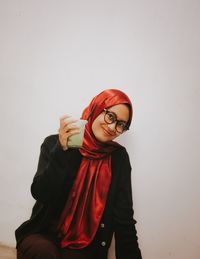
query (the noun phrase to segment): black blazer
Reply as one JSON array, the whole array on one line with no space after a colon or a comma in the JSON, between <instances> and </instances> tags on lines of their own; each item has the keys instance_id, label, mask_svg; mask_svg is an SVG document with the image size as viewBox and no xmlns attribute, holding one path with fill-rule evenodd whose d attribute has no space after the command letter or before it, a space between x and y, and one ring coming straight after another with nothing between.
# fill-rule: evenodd
<instances>
[{"instance_id":1,"label":"black blazer","mask_svg":"<svg viewBox=\"0 0 200 259\"><path fill-rule=\"evenodd\" d=\"M51 135L45 139L42 145L39 160L38 167L31 186L31 191L32 195L36 200L30 219L23 223L15 232L18 247L21 241L27 236L34 233L45 233L49 231L53 223L57 221L65 205L70 189L72 186L82 158L82 156L78 149L70 149L63 151L58 142L58 135ZM117 259L141 259L141 253L138 245L137 234L135 227L136 222L133 218L132 189L131 188L131 167L128 154L123 146L112 153L112 178L110 187L107 198L106 205L101 221L94 239L90 245L102 253L102 258L107 258L107 253L111 243L113 233L115 233L115 250Z\"/></svg>"}]
</instances>

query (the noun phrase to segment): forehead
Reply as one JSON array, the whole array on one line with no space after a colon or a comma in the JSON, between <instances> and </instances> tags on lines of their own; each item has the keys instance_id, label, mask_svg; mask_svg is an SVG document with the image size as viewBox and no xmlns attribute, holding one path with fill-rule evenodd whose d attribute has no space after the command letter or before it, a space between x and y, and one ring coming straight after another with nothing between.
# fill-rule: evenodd
<instances>
[{"instance_id":1,"label":"forehead","mask_svg":"<svg viewBox=\"0 0 200 259\"><path fill-rule=\"evenodd\" d=\"M130 112L128 106L124 104L120 104L116 105L113 105L115 106L108 107L109 111L110 111L114 112L117 116L117 119L120 120L127 121L129 120L129 116Z\"/></svg>"}]
</instances>

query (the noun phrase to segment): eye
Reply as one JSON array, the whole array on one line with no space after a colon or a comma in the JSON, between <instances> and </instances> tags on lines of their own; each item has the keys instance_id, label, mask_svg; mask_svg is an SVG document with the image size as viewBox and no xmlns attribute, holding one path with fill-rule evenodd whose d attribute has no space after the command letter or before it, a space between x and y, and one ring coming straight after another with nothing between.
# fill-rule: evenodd
<instances>
[{"instance_id":1,"label":"eye","mask_svg":"<svg viewBox=\"0 0 200 259\"><path fill-rule=\"evenodd\" d=\"M120 128L125 129L126 127L126 123L122 121L118 121L118 125Z\"/></svg>"},{"instance_id":2,"label":"eye","mask_svg":"<svg viewBox=\"0 0 200 259\"><path fill-rule=\"evenodd\" d=\"M114 114L110 112L107 113L107 118L112 122L114 122L116 119Z\"/></svg>"}]
</instances>

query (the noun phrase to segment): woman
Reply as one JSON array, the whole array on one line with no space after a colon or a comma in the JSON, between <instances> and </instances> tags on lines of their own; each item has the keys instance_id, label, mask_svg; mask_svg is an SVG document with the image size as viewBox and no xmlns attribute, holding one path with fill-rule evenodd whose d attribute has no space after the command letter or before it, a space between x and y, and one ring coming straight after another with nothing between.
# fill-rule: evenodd
<instances>
[{"instance_id":1,"label":"woman","mask_svg":"<svg viewBox=\"0 0 200 259\"><path fill-rule=\"evenodd\" d=\"M131 167L128 155L125 148L113 140L127 130L131 123L133 111L131 102L127 95L120 90L110 89L102 92L93 99L87 108L83 111L82 118L87 120L82 148L78 149L68 148L67 143L70 136L77 134L79 130L72 121L66 115L60 119L59 134L47 137L42 144L38 167L31 186L31 192L36 201L32 211L31 218L25 222L16 230L17 250L17 259L106 259L113 235L115 232L115 250L117 259L142 259L137 240L137 234L133 217L131 181Z\"/></svg>"}]
</instances>

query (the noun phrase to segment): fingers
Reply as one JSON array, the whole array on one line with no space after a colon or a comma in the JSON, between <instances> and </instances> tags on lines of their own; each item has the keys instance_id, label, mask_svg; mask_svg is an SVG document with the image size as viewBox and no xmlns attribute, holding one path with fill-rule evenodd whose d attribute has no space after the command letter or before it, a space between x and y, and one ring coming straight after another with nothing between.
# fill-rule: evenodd
<instances>
[{"instance_id":1,"label":"fingers","mask_svg":"<svg viewBox=\"0 0 200 259\"><path fill-rule=\"evenodd\" d=\"M60 128L62 129L66 129L66 131L76 126L74 125L76 124L72 124L74 123L78 121L78 120L73 118L70 116L64 116L60 118Z\"/></svg>"},{"instance_id":2,"label":"fingers","mask_svg":"<svg viewBox=\"0 0 200 259\"><path fill-rule=\"evenodd\" d=\"M61 115L60 120L70 117L70 116L66 114L62 116Z\"/></svg>"},{"instance_id":3,"label":"fingers","mask_svg":"<svg viewBox=\"0 0 200 259\"><path fill-rule=\"evenodd\" d=\"M58 131L59 133L59 140L61 145L64 151L65 150L69 147L67 147L68 138L73 135L80 133L80 128L74 123L78 121L79 120L75 119L68 115L62 115L64 116L60 117L60 127Z\"/></svg>"},{"instance_id":4,"label":"fingers","mask_svg":"<svg viewBox=\"0 0 200 259\"><path fill-rule=\"evenodd\" d=\"M75 130L71 130L64 135L68 138L67 139L71 136L77 134L81 133L80 132L80 129L73 129Z\"/></svg>"}]
</instances>

